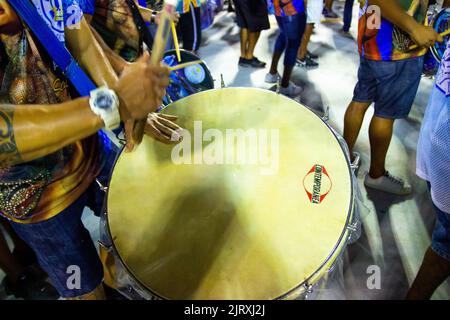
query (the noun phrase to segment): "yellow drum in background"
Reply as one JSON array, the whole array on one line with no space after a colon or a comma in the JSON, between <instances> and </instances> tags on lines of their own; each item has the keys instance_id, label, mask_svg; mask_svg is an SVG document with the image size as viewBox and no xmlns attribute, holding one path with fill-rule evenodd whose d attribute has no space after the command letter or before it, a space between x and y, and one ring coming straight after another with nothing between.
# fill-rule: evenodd
<instances>
[{"instance_id":1,"label":"yellow drum in background","mask_svg":"<svg viewBox=\"0 0 450 320\"><path fill-rule=\"evenodd\" d=\"M135 281L151 296L166 299L264 299L297 298L310 286L315 284L325 275L344 248L349 235L348 227L353 213L353 180L348 157L333 131L312 111L292 100L269 91L247 88L226 88L199 93L171 104L164 112L179 116L179 123L191 133L178 145L167 146L149 139L145 140L136 152L122 154L116 163L108 193L107 206L107 222L115 254Z\"/></svg>"}]
</instances>

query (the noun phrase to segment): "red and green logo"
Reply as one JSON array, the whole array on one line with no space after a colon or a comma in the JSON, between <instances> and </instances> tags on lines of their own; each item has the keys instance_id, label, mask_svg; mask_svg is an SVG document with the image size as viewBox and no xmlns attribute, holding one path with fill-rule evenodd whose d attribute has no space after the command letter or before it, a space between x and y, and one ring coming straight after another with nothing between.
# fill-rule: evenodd
<instances>
[{"instance_id":1,"label":"red and green logo","mask_svg":"<svg viewBox=\"0 0 450 320\"><path fill-rule=\"evenodd\" d=\"M312 204L321 204L330 192L332 188L332 182L330 177L325 167L321 165L315 164L311 169L306 175L303 181L303 185L309 199Z\"/></svg>"}]
</instances>

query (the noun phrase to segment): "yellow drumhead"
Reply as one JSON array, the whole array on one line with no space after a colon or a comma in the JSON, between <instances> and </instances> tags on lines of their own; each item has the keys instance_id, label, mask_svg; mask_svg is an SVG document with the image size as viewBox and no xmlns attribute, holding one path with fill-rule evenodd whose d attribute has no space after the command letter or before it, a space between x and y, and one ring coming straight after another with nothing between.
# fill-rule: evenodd
<instances>
[{"instance_id":1,"label":"yellow drumhead","mask_svg":"<svg viewBox=\"0 0 450 320\"><path fill-rule=\"evenodd\" d=\"M166 299L273 299L281 297L297 287L323 267L342 241L352 204L352 184L348 161L336 137L317 115L294 101L269 91L245 88L229 88L203 92L173 103L164 113L179 115L179 124L191 132L193 138L182 141L184 149L191 144L193 154L175 149L147 138L135 153L121 155L114 170L108 196L108 218L110 231L117 252L131 273L152 292ZM233 151L236 157L240 154L238 144L228 143L227 133L240 131L256 133L257 140L248 139L244 149L254 148L260 156L256 161L218 161L223 154L223 159ZM184 155L185 164L174 164L172 154L175 150L179 156ZM194 133L195 121L201 121L203 136ZM204 159L210 159L212 154L216 164L207 164Z\"/></svg>"}]
</instances>

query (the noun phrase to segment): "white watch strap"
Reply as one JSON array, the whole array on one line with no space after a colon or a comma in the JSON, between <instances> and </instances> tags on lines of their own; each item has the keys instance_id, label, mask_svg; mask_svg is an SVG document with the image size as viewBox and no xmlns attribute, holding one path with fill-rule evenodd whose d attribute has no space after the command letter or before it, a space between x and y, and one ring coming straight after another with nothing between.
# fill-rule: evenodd
<instances>
[{"instance_id":1,"label":"white watch strap","mask_svg":"<svg viewBox=\"0 0 450 320\"><path fill-rule=\"evenodd\" d=\"M109 130L113 130L118 128L120 125L121 118L120 120L119 105L119 100L115 92L106 87L102 87L92 91L91 90L89 103L92 111L96 114L101 117L105 125L105 129ZM95 105L95 100L99 94L106 94L112 98L113 102L110 109L104 109L100 108Z\"/></svg>"}]
</instances>

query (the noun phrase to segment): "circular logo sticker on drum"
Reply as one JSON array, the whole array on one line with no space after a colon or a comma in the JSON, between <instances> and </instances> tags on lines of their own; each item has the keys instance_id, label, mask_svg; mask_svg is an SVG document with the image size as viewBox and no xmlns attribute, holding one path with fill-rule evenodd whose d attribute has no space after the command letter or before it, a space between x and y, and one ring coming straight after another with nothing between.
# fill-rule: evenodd
<instances>
[{"instance_id":1,"label":"circular logo sticker on drum","mask_svg":"<svg viewBox=\"0 0 450 320\"><path fill-rule=\"evenodd\" d=\"M206 77L206 73L203 67L199 64L193 66L189 66L185 68L185 75L188 80L192 83L194 84L198 84L202 83L205 79Z\"/></svg>"},{"instance_id":2,"label":"circular logo sticker on drum","mask_svg":"<svg viewBox=\"0 0 450 320\"><path fill-rule=\"evenodd\" d=\"M315 164L311 169L304 178L303 182L304 188L311 203L314 204L320 204L324 201L325 197L329 194L332 188L332 182L330 177L327 171L324 166Z\"/></svg>"}]
</instances>

